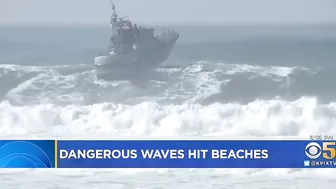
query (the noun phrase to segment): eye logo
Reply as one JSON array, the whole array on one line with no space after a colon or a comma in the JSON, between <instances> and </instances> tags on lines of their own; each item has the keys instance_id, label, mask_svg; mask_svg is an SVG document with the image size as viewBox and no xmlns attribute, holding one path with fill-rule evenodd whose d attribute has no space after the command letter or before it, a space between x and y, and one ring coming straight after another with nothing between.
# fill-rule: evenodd
<instances>
[{"instance_id":1,"label":"eye logo","mask_svg":"<svg viewBox=\"0 0 336 189\"><path fill-rule=\"evenodd\" d=\"M321 146L317 143L316 142L312 142L308 144L305 149L305 152L308 158L309 157L311 159L317 159L319 156L320 158L320 156L322 152Z\"/></svg>"}]
</instances>

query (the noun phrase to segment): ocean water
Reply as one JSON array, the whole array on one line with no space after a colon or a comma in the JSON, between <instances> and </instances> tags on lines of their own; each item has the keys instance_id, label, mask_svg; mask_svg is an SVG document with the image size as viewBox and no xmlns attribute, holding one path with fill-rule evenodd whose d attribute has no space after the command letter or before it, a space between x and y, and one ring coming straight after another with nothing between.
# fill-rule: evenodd
<instances>
[{"instance_id":1,"label":"ocean water","mask_svg":"<svg viewBox=\"0 0 336 189\"><path fill-rule=\"evenodd\" d=\"M109 28L82 26L37 27L1 26L0 31L0 138L81 139L105 139L141 137L215 137L219 138L248 137L268 138L275 137L308 137L312 134L331 135L336 136L336 26L261 26L221 27L217 26L171 27L180 33L180 38L169 59L152 73L140 80L135 80L112 82L97 80L92 64L94 56L106 52L109 36ZM335 170L269 169L118 169L35 170L25 169L13 170L0 170L0 184L3 189L18 188L81 188L85 189L126 188L140 189L163 188L253 188L287 188L292 189L305 188L328 188L336 184Z\"/></svg>"}]
</instances>

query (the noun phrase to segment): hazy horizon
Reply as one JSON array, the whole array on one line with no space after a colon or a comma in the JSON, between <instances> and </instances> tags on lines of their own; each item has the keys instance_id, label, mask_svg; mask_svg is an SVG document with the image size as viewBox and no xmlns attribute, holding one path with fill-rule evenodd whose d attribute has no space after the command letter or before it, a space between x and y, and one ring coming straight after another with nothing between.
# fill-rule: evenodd
<instances>
[{"instance_id":1,"label":"hazy horizon","mask_svg":"<svg viewBox=\"0 0 336 189\"><path fill-rule=\"evenodd\" d=\"M225 28L281 28L321 28L325 29L332 28L336 28L336 23L310 23L312 24L304 23L299 24L287 23L274 24L264 23L265 24L259 23L253 23L247 24L249 23L226 24L216 23L218 24L210 23L191 23L187 24L177 23L151 23L137 22L130 18L132 23L146 27L146 26L151 27L165 27L169 28L174 27L178 27L197 28L202 27ZM52 23L48 24L44 23L0 23L0 27L8 27L21 28L19 27L26 28L72 28L70 27L77 28L95 28L106 29L111 27L108 21L107 23Z\"/></svg>"}]
</instances>

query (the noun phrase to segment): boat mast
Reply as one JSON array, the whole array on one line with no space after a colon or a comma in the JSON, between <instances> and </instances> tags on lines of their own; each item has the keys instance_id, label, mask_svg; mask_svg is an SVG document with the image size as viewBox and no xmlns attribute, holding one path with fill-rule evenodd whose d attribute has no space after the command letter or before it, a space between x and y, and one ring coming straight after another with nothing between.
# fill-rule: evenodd
<instances>
[{"instance_id":1,"label":"boat mast","mask_svg":"<svg viewBox=\"0 0 336 189\"><path fill-rule=\"evenodd\" d=\"M112 10L113 10L110 23L111 25L112 31L112 35L111 40L112 38L112 45L111 43L113 50L114 48L113 52L114 51L119 47L120 43L120 37L118 31L118 14L116 12L115 6L113 2L113 0L110 0L110 2L112 6Z\"/></svg>"},{"instance_id":2,"label":"boat mast","mask_svg":"<svg viewBox=\"0 0 336 189\"><path fill-rule=\"evenodd\" d=\"M113 0L110 0L110 2L112 6L113 14L112 14L110 23L112 28L113 34L114 35L118 35L117 31L118 23L118 14L116 13L115 6L113 2Z\"/></svg>"},{"instance_id":3,"label":"boat mast","mask_svg":"<svg viewBox=\"0 0 336 189\"><path fill-rule=\"evenodd\" d=\"M115 4L114 6L113 0L110 0L111 4L112 4L113 16L115 18L119 17L118 16L115 9Z\"/></svg>"}]
</instances>

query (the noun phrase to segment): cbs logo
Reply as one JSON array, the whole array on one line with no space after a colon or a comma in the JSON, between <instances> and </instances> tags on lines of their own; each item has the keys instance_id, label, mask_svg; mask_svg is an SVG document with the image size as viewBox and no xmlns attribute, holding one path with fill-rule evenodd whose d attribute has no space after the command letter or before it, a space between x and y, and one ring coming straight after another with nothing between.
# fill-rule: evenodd
<instances>
[{"instance_id":1,"label":"cbs logo","mask_svg":"<svg viewBox=\"0 0 336 189\"><path fill-rule=\"evenodd\" d=\"M316 159L320 157L322 153L322 155L324 159L334 159L336 156L336 142L323 142L323 148L321 148L320 144L319 144L315 142L312 142L308 144L305 149L305 152L308 158L312 159ZM333 146L335 147L332 147Z\"/></svg>"}]
</instances>

